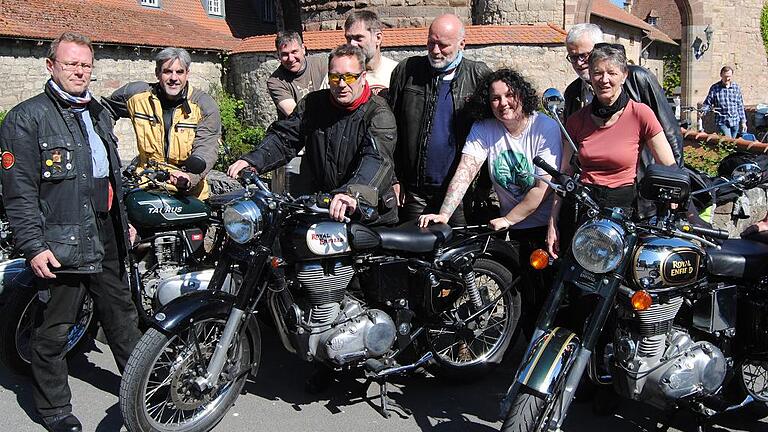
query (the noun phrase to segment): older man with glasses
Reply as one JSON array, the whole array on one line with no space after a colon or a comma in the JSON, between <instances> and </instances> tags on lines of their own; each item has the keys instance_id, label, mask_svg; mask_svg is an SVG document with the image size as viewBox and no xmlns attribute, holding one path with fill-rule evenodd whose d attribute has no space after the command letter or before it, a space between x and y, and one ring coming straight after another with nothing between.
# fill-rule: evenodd
<instances>
[{"instance_id":1,"label":"older man with glasses","mask_svg":"<svg viewBox=\"0 0 768 432\"><path fill-rule=\"evenodd\" d=\"M345 43L330 52L328 66L328 80L330 88L312 92L302 99L290 117L273 123L258 149L244 156L229 167L228 174L236 178L245 167L252 166L259 173L268 172L286 164L302 148L306 148L299 174L304 185L312 185L312 190L296 191L301 193L328 192L334 194L330 207L331 217L339 221L354 211L360 202L378 208L379 218L375 224L388 224L397 222L396 204L392 183L393 166L392 157L397 136L394 116L383 98L373 95L366 79L365 55L359 47Z\"/></svg>"},{"instance_id":2,"label":"older man with glasses","mask_svg":"<svg viewBox=\"0 0 768 432\"><path fill-rule=\"evenodd\" d=\"M596 44L603 43L603 33L598 25L586 23L574 25L569 31L566 37L567 58L578 77L566 89L564 94L565 102L564 115L565 119L593 101L593 93L590 83L589 58ZM622 86L632 100L646 104L652 109L662 127L667 140L670 144L676 161L679 166L683 166L683 140L678 122L670 105L667 101L664 91L653 74L645 68L634 65L628 65L627 77ZM654 215L654 208L652 203L638 198L637 211L638 217L644 218ZM653 156L647 148L641 155L641 162L638 167L637 182L642 178L647 165L653 162ZM625 49L620 44L616 48Z\"/></svg>"}]
</instances>

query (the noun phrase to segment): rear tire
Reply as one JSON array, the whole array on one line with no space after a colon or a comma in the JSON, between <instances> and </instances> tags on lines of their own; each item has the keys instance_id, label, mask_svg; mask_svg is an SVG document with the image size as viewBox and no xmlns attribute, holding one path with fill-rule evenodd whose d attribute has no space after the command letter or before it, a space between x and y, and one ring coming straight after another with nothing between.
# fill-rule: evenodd
<instances>
[{"instance_id":1,"label":"rear tire","mask_svg":"<svg viewBox=\"0 0 768 432\"><path fill-rule=\"evenodd\" d=\"M516 334L521 313L521 296L513 286L499 299L497 305L480 319L473 321L479 326L473 330L467 329L466 335L446 328L432 328L427 331L427 338L437 364L432 370L436 375L458 380L469 380L488 372L500 364L508 347ZM497 299L503 290L511 286L514 280L513 274L501 264L493 260L480 258L475 261L473 265L477 284L486 305L489 300ZM464 319L472 315L472 309L468 307L470 302L466 294L455 302L453 309L447 313L455 318Z\"/></svg>"},{"instance_id":2,"label":"rear tire","mask_svg":"<svg viewBox=\"0 0 768 432\"><path fill-rule=\"evenodd\" d=\"M542 417L545 411L546 401L540 397L525 393L518 393L509 410L506 416L500 432L533 432L541 430L547 430L540 427L540 423L542 423Z\"/></svg>"}]
</instances>

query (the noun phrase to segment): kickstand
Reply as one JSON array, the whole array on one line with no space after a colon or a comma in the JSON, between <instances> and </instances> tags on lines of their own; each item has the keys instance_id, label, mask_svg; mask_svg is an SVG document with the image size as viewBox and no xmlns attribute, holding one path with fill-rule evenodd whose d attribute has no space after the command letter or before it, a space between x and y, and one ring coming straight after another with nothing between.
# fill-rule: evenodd
<instances>
[{"instance_id":1,"label":"kickstand","mask_svg":"<svg viewBox=\"0 0 768 432\"><path fill-rule=\"evenodd\" d=\"M388 397L387 392L388 394L387 381L385 380L376 380L379 385L380 392L381 412L384 418L389 419L390 415L388 405Z\"/></svg>"}]
</instances>

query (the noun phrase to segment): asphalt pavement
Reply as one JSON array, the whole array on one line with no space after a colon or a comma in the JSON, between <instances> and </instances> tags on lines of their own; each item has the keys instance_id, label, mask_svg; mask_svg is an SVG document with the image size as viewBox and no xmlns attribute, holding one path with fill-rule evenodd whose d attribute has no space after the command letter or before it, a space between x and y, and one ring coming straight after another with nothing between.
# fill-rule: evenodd
<instances>
[{"instance_id":1,"label":"asphalt pavement","mask_svg":"<svg viewBox=\"0 0 768 432\"><path fill-rule=\"evenodd\" d=\"M380 414L379 392L378 385L367 385L362 378L351 375L343 376L322 394L312 395L304 392L304 382L313 373L313 367L286 352L277 339L264 331L262 363L258 377L248 382L246 389L214 431L251 432L395 432L418 431L463 432L468 431L489 432L498 430L500 426L498 402L512 379L522 346L520 342L511 350L501 367L483 379L466 383L444 382L428 374L400 378L390 386L391 416L388 420ZM84 431L113 432L124 430L117 402L119 377L108 347L98 342L92 342L70 360L74 412L84 424ZM657 411L636 403L622 402L615 414L602 416L593 415L591 400L575 402L563 428L564 432L622 431L630 432L655 431L661 414ZM28 379L0 369L0 431L44 431L35 412ZM719 420L713 431L735 431L768 432L767 419L757 420L752 411L735 414ZM692 416L682 414L672 418L670 431L696 431Z\"/></svg>"}]
</instances>

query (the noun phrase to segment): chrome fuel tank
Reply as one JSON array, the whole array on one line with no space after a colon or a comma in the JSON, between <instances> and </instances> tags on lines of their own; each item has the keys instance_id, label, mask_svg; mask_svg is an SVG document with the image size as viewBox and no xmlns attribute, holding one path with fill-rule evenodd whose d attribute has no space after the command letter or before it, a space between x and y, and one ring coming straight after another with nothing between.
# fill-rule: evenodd
<instances>
[{"instance_id":1,"label":"chrome fuel tank","mask_svg":"<svg viewBox=\"0 0 768 432\"><path fill-rule=\"evenodd\" d=\"M633 257L633 278L638 287L649 289L657 289L687 285L696 282L706 274L701 269L706 263L704 250L694 243L683 239L648 236L640 239Z\"/></svg>"}]
</instances>

